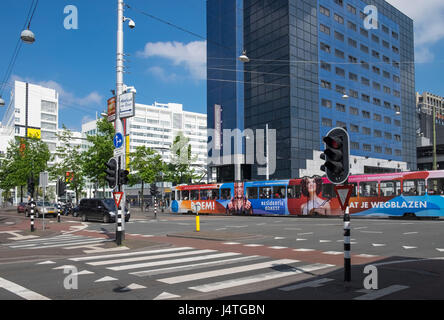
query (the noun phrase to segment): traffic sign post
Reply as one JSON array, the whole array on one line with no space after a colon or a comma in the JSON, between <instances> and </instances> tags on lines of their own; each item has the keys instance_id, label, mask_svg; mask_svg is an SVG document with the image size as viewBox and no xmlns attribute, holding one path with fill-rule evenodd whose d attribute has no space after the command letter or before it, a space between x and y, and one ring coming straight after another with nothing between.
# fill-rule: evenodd
<instances>
[{"instance_id":1,"label":"traffic sign post","mask_svg":"<svg viewBox=\"0 0 444 320\"><path fill-rule=\"evenodd\" d=\"M341 186L335 185L335 191L337 195L340 204L343 211L344 231L344 281L349 282L351 281L351 241L350 225L349 202L354 186L352 185L345 185Z\"/></svg>"},{"instance_id":2,"label":"traffic sign post","mask_svg":"<svg viewBox=\"0 0 444 320\"><path fill-rule=\"evenodd\" d=\"M117 221L116 236L116 244L120 246L122 242L122 212L120 204L123 197L123 192L113 192L113 197L116 205L117 211L117 216L116 223Z\"/></svg>"}]
</instances>

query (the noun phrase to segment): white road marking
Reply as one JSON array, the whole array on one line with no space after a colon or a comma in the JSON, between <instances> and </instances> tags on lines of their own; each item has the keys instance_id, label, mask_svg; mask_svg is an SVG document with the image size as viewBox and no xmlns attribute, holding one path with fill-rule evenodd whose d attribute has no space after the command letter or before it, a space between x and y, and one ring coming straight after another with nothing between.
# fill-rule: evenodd
<instances>
[{"instance_id":1,"label":"white road marking","mask_svg":"<svg viewBox=\"0 0 444 320\"><path fill-rule=\"evenodd\" d=\"M169 273L177 271L181 271L194 270L200 268L211 267L221 265L226 265L234 263L243 262L260 259L264 257L261 256L249 256L245 257L242 257L230 259L214 261L212 262L197 263L188 265L183 265L172 267L162 268L143 271L133 272L129 274L135 275L141 277L153 275Z\"/></svg>"},{"instance_id":2,"label":"white road marking","mask_svg":"<svg viewBox=\"0 0 444 320\"><path fill-rule=\"evenodd\" d=\"M298 237L300 235L309 235L313 234L313 232L309 232L307 233L297 233Z\"/></svg>"},{"instance_id":3,"label":"white road marking","mask_svg":"<svg viewBox=\"0 0 444 320\"><path fill-rule=\"evenodd\" d=\"M333 241L330 240L319 240L320 243L329 243Z\"/></svg>"},{"instance_id":4,"label":"white road marking","mask_svg":"<svg viewBox=\"0 0 444 320\"><path fill-rule=\"evenodd\" d=\"M332 251L326 251L328 252L323 252L323 254L332 255L339 255L344 254L344 252Z\"/></svg>"},{"instance_id":5,"label":"white road marking","mask_svg":"<svg viewBox=\"0 0 444 320\"><path fill-rule=\"evenodd\" d=\"M146 287L144 286L133 283L134 284L131 284L121 289L120 291L128 291L140 289L145 289Z\"/></svg>"},{"instance_id":6,"label":"white road marking","mask_svg":"<svg viewBox=\"0 0 444 320\"><path fill-rule=\"evenodd\" d=\"M268 248L272 249L279 250L281 249L285 249L289 247L277 246L273 246Z\"/></svg>"},{"instance_id":7,"label":"white road marking","mask_svg":"<svg viewBox=\"0 0 444 320\"><path fill-rule=\"evenodd\" d=\"M274 237L274 240L282 240L286 238L283 237Z\"/></svg>"},{"instance_id":8,"label":"white road marking","mask_svg":"<svg viewBox=\"0 0 444 320\"><path fill-rule=\"evenodd\" d=\"M297 237L296 241L305 241L308 239L298 238Z\"/></svg>"},{"instance_id":9,"label":"white road marking","mask_svg":"<svg viewBox=\"0 0 444 320\"><path fill-rule=\"evenodd\" d=\"M411 249L415 249L418 247L412 246L403 246L403 248L407 250Z\"/></svg>"},{"instance_id":10,"label":"white road marking","mask_svg":"<svg viewBox=\"0 0 444 320\"><path fill-rule=\"evenodd\" d=\"M334 265L320 264L314 264L301 267L294 267L288 271L278 271L252 276L236 279L207 284L198 286L190 287L190 289L205 293L228 288L270 280L285 277L292 276L306 272L310 272L327 268L332 267Z\"/></svg>"},{"instance_id":11,"label":"white road marking","mask_svg":"<svg viewBox=\"0 0 444 320\"><path fill-rule=\"evenodd\" d=\"M386 244L373 244L372 242L372 246L377 247L379 247L386 246Z\"/></svg>"},{"instance_id":12,"label":"white road marking","mask_svg":"<svg viewBox=\"0 0 444 320\"><path fill-rule=\"evenodd\" d=\"M83 271L75 273L72 274L72 276L86 275L90 274L94 274L94 272L86 270L83 270Z\"/></svg>"},{"instance_id":13,"label":"white road marking","mask_svg":"<svg viewBox=\"0 0 444 320\"><path fill-rule=\"evenodd\" d=\"M405 289L409 288L409 286L397 285L393 285L386 288L378 290L371 290L361 289L356 292L367 293L363 295L358 297L352 298L355 300L374 300L385 296Z\"/></svg>"},{"instance_id":14,"label":"white road marking","mask_svg":"<svg viewBox=\"0 0 444 320\"><path fill-rule=\"evenodd\" d=\"M210 255L193 257L183 258L179 259L165 260L151 262L135 264L119 266L111 267L106 268L110 270L116 271L145 268L156 266L189 262L205 260L218 258L231 256L236 255L240 255L237 253L219 253Z\"/></svg>"},{"instance_id":15,"label":"white road marking","mask_svg":"<svg viewBox=\"0 0 444 320\"><path fill-rule=\"evenodd\" d=\"M108 276L106 276L104 277L99 279L93 282L96 282L94 283L102 282L117 281L118 279Z\"/></svg>"},{"instance_id":16,"label":"white road marking","mask_svg":"<svg viewBox=\"0 0 444 320\"><path fill-rule=\"evenodd\" d=\"M51 264L55 264L56 262L51 261L47 260L49 261L46 261L42 262L36 264L38 265L42 265Z\"/></svg>"},{"instance_id":17,"label":"white road marking","mask_svg":"<svg viewBox=\"0 0 444 320\"><path fill-rule=\"evenodd\" d=\"M438 248L435 249L438 250L440 252L444 252L444 249Z\"/></svg>"},{"instance_id":18,"label":"white road marking","mask_svg":"<svg viewBox=\"0 0 444 320\"><path fill-rule=\"evenodd\" d=\"M158 281L169 284L173 284L186 282L194 280L206 279L223 275L238 273L260 269L263 269L277 266L287 264L299 262L298 260L282 259L280 260L276 260L255 264L236 267L229 268L191 274L160 279Z\"/></svg>"},{"instance_id":19,"label":"white road marking","mask_svg":"<svg viewBox=\"0 0 444 320\"><path fill-rule=\"evenodd\" d=\"M162 293L153 299L154 300L163 300L175 298L180 298L180 296L179 295L175 295L167 292L164 292Z\"/></svg>"},{"instance_id":20,"label":"white road marking","mask_svg":"<svg viewBox=\"0 0 444 320\"><path fill-rule=\"evenodd\" d=\"M405 234L403 235L417 234L420 232L407 232L402 234Z\"/></svg>"},{"instance_id":21,"label":"white road marking","mask_svg":"<svg viewBox=\"0 0 444 320\"><path fill-rule=\"evenodd\" d=\"M86 254L103 253L103 252L118 251L129 250L130 248L123 246L112 248L103 248L95 247L94 245L90 247L94 249L91 250L84 250L82 251ZM70 248L65 248L68 249L72 249Z\"/></svg>"},{"instance_id":22,"label":"white road marking","mask_svg":"<svg viewBox=\"0 0 444 320\"><path fill-rule=\"evenodd\" d=\"M383 232L379 231L361 231L359 232L364 233L379 234L383 234Z\"/></svg>"},{"instance_id":23,"label":"white road marking","mask_svg":"<svg viewBox=\"0 0 444 320\"><path fill-rule=\"evenodd\" d=\"M371 258L376 257L378 256L376 255L364 254L360 254L355 257Z\"/></svg>"},{"instance_id":24,"label":"white road marking","mask_svg":"<svg viewBox=\"0 0 444 320\"><path fill-rule=\"evenodd\" d=\"M173 248L154 250L143 251L139 251L127 253L118 254L114 254L95 256L84 257L74 258L69 259L69 260L74 261L80 261L95 260L114 257L116 258L119 257L123 257L139 255L150 254L163 253L167 252L180 251L193 249L195 248L189 247L176 247L178 248Z\"/></svg>"},{"instance_id":25,"label":"white road marking","mask_svg":"<svg viewBox=\"0 0 444 320\"><path fill-rule=\"evenodd\" d=\"M6 290L27 300L50 300L50 299L44 296L32 291L13 282L12 282L0 277L0 288L4 288Z\"/></svg>"},{"instance_id":26,"label":"white road marking","mask_svg":"<svg viewBox=\"0 0 444 320\"><path fill-rule=\"evenodd\" d=\"M236 242L227 242L222 244L227 245L237 245L241 243Z\"/></svg>"},{"instance_id":27,"label":"white road marking","mask_svg":"<svg viewBox=\"0 0 444 320\"><path fill-rule=\"evenodd\" d=\"M317 251L314 249L309 249L302 248L298 249L294 249L293 251L302 252L308 252Z\"/></svg>"},{"instance_id":28,"label":"white road marking","mask_svg":"<svg viewBox=\"0 0 444 320\"><path fill-rule=\"evenodd\" d=\"M247 247L259 247L264 245L261 244L247 244L243 246Z\"/></svg>"},{"instance_id":29,"label":"white road marking","mask_svg":"<svg viewBox=\"0 0 444 320\"><path fill-rule=\"evenodd\" d=\"M302 284L298 284L285 287L279 288L279 290L284 291L291 291L299 289L308 287L313 288L317 288L322 286L326 283L332 281L334 281L334 279L324 278L322 279L320 279L303 283Z\"/></svg>"},{"instance_id":30,"label":"white road marking","mask_svg":"<svg viewBox=\"0 0 444 320\"><path fill-rule=\"evenodd\" d=\"M369 227L358 227L356 228L352 228L355 230L367 229Z\"/></svg>"},{"instance_id":31,"label":"white road marking","mask_svg":"<svg viewBox=\"0 0 444 320\"><path fill-rule=\"evenodd\" d=\"M107 260L95 262L87 262L88 265L96 266L111 265L141 261L143 261L159 259L184 256L201 254L214 252L217 250L207 249L202 250L195 250L177 253L170 253L158 255L151 255L139 257L135 257L122 259L117 259Z\"/></svg>"}]
</instances>

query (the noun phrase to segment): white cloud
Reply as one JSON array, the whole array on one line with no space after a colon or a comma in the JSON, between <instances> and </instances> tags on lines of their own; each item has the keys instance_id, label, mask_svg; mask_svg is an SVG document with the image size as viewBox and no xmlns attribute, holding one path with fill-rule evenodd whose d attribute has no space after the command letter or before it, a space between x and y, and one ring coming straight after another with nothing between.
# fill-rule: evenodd
<instances>
[{"instance_id":1,"label":"white cloud","mask_svg":"<svg viewBox=\"0 0 444 320\"><path fill-rule=\"evenodd\" d=\"M194 79L201 80L206 79L206 41L196 41L186 44L174 41L175 42L158 42L154 43L150 42L146 44L144 50L138 53L141 56L146 58L153 57L161 57L172 61L175 66L184 66L189 72ZM160 70L151 68L153 72L161 72Z\"/></svg>"},{"instance_id":2,"label":"white cloud","mask_svg":"<svg viewBox=\"0 0 444 320\"><path fill-rule=\"evenodd\" d=\"M29 78L24 78L14 75L11 78L12 83L15 80L24 81L42 86L43 87L54 89L58 92L61 108L64 104L70 107L80 106L85 107L101 105L103 98L98 92L94 91L90 93L84 97L78 97L73 93L69 91L65 90L63 86L57 82L52 80L44 81L37 81L33 79Z\"/></svg>"},{"instance_id":3,"label":"white cloud","mask_svg":"<svg viewBox=\"0 0 444 320\"><path fill-rule=\"evenodd\" d=\"M173 73L168 73L162 68L158 66L153 66L148 69L148 71L164 82L172 82L177 81L178 77L177 74Z\"/></svg>"},{"instance_id":4,"label":"white cloud","mask_svg":"<svg viewBox=\"0 0 444 320\"><path fill-rule=\"evenodd\" d=\"M417 1L395 0L386 0L391 4L408 16L413 19L415 31L415 43L417 59L418 62L423 62L432 61L434 57L429 48L444 38L444 1L440 0L425 0Z\"/></svg>"}]
</instances>

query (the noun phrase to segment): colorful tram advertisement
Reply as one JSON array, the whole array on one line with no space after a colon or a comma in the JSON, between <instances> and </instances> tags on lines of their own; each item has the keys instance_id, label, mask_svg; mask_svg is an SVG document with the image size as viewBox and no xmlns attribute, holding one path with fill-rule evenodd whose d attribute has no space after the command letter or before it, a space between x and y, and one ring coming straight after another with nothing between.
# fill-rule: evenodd
<instances>
[{"instance_id":1,"label":"colorful tram advertisement","mask_svg":"<svg viewBox=\"0 0 444 320\"><path fill-rule=\"evenodd\" d=\"M295 179L284 180L243 182L199 185L181 185L174 188L172 193L171 212L176 213L186 213L254 215L290 215L313 216L318 215L335 216L343 214L333 186L326 178L314 176ZM422 171L418 172L405 172L386 174L350 176L347 183L353 185L349 206L350 214L357 216L386 216L435 217L444 216L444 171Z\"/></svg>"}]
</instances>

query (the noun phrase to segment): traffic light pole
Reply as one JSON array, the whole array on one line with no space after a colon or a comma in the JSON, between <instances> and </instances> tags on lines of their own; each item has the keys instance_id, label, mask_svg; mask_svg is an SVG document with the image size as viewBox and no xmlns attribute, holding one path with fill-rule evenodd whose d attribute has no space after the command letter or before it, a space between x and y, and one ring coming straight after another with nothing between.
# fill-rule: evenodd
<instances>
[{"instance_id":1,"label":"traffic light pole","mask_svg":"<svg viewBox=\"0 0 444 320\"><path fill-rule=\"evenodd\" d=\"M344 281L349 282L351 281L351 252L350 254L351 249L350 236L351 238L350 229L350 222L349 207L347 206L346 210L345 210L343 219L344 223Z\"/></svg>"}]
</instances>

